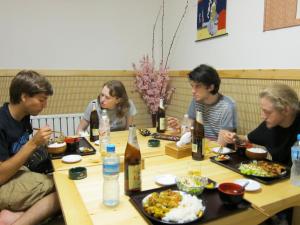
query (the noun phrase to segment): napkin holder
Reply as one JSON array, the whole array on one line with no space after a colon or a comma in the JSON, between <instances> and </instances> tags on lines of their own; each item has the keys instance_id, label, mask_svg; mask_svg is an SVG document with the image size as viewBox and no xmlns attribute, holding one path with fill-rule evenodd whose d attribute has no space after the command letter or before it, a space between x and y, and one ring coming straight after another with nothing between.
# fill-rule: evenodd
<instances>
[{"instance_id":1,"label":"napkin holder","mask_svg":"<svg viewBox=\"0 0 300 225\"><path fill-rule=\"evenodd\" d=\"M165 154L175 158L177 159L189 156L191 156L192 151L192 147L191 144L186 144L180 147L177 146L175 142L173 142L165 145Z\"/></svg>"}]
</instances>

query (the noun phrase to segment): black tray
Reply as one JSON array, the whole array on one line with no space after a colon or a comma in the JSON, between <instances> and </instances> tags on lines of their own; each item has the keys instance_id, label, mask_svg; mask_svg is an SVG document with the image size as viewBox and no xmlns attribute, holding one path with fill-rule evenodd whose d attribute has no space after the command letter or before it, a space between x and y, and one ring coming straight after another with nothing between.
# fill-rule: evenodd
<instances>
[{"instance_id":1,"label":"black tray","mask_svg":"<svg viewBox=\"0 0 300 225\"><path fill-rule=\"evenodd\" d=\"M210 158L211 161L215 163L225 167L238 173L244 176L252 179L264 184L270 184L281 181L281 180L286 179L290 177L290 169L288 166L284 165L284 166L286 169L286 173L283 174L279 176L273 177L260 177L252 175L246 175L241 173L239 169L238 169L241 163L247 163L253 161L253 160L247 158L239 155L236 152L228 154L230 155L230 159L225 161L219 161L215 160L215 156L211 157ZM264 161L271 162L270 160L264 159Z\"/></svg>"},{"instance_id":2,"label":"black tray","mask_svg":"<svg viewBox=\"0 0 300 225\"><path fill-rule=\"evenodd\" d=\"M243 199L243 200L239 205L235 206L227 206L222 203L219 197L218 190L216 189L209 190L205 189L203 193L199 196L203 201L205 207L205 211L202 217L192 222L188 223L190 225L198 224L202 224L212 220L220 218L231 215L238 212L245 210L251 206L249 202ZM134 194L130 197L130 201L147 222L154 225L163 224L165 225L167 223L160 222L152 219L148 217L145 214L142 203L143 198L149 194L153 192L159 192L168 189L178 190L176 185L172 185L170 186L162 187L149 190L140 192L141 193Z\"/></svg>"},{"instance_id":3,"label":"black tray","mask_svg":"<svg viewBox=\"0 0 300 225\"><path fill-rule=\"evenodd\" d=\"M59 159L67 155L74 154L80 155L82 156L87 155L91 155L96 153L96 149L83 137L80 137L79 148L82 147L88 147L92 149L92 151L88 152L82 152L78 149L77 148L76 152L72 153L66 151L66 152L59 154L49 154L51 159Z\"/></svg>"}]
</instances>

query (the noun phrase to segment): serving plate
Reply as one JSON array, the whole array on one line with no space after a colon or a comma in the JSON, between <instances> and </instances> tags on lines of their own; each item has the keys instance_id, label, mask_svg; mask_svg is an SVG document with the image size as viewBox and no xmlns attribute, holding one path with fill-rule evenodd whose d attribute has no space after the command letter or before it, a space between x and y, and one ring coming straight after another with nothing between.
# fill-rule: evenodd
<instances>
[{"instance_id":1,"label":"serving plate","mask_svg":"<svg viewBox=\"0 0 300 225\"><path fill-rule=\"evenodd\" d=\"M161 174L163 175L159 175L155 177L155 182L158 184L163 186L172 185L176 184L176 176L171 174Z\"/></svg>"},{"instance_id":2,"label":"serving plate","mask_svg":"<svg viewBox=\"0 0 300 225\"><path fill-rule=\"evenodd\" d=\"M272 184L280 181L284 179L288 179L290 175L290 167L283 165L279 163L280 165L285 166L286 172L281 173L279 176L269 177L254 176L241 173L240 169L239 171L239 166L243 163L248 163L253 161L254 160L250 160L244 156L239 155L237 152L232 152L234 153L230 153L230 160L224 161L217 161L215 160L215 156L209 157L212 162L222 166L240 174L246 177L248 177L261 183L266 184ZM266 162L270 162L274 163L274 162L267 159L263 159L262 161Z\"/></svg>"},{"instance_id":3,"label":"serving plate","mask_svg":"<svg viewBox=\"0 0 300 225\"><path fill-rule=\"evenodd\" d=\"M233 182L237 184L238 184L242 186L243 186L247 183L248 183L245 188L245 191L250 192L252 192L257 191L261 189L261 186L259 182L258 184L258 182L251 179L238 179Z\"/></svg>"},{"instance_id":4,"label":"serving plate","mask_svg":"<svg viewBox=\"0 0 300 225\"><path fill-rule=\"evenodd\" d=\"M232 150L230 148L224 147L223 148L219 147L214 147L213 149L212 147L212 151L215 153L220 154L227 154L232 152Z\"/></svg>"},{"instance_id":5,"label":"serving plate","mask_svg":"<svg viewBox=\"0 0 300 225\"><path fill-rule=\"evenodd\" d=\"M205 207L201 214L200 217L195 217L194 219L182 222L168 221L166 221L162 219L157 218L153 216L146 212L147 211L143 208L142 209L144 214L152 220L165 224L181 224L179 225L190 224L192 222L198 221L203 216L205 209ZM154 192L153 192L145 196L142 201L143 206L144 206L153 193L156 193ZM192 195L186 193L181 191L172 191L175 192L180 193L180 194L182 197L187 196L192 197ZM203 202L202 200L202 204L203 206ZM175 209L174 207L173 209Z\"/></svg>"},{"instance_id":6,"label":"serving plate","mask_svg":"<svg viewBox=\"0 0 300 225\"><path fill-rule=\"evenodd\" d=\"M263 178L267 179L269 178L273 179L275 178L279 178L285 175L286 175L287 171L286 167L280 164L274 162L270 162L261 160L260 161L252 160L254 161L250 161L242 162L238 168L242 174L244 174L250 176ZM257 174L255 173L259 173L260 170L266 171L264 172L268 173L268 170L264 169L263 165L259 165L261 164L265 164L264 165L270 168L275 168L277 167L280 171L280 173L274 174L275 175L269 174L264 175L262 174ZM242 169L240 167L244 165L248 166L251 165L252 165L252 169L251 169L248 171L242 171Z\"/></svg>"},{"instance_id":7,"label":"serving plate","mask_svg":"<svg viewBox=\"0 0 300 225\"><path fill-rule=\"evenodd\" d=\"M222 155L215 156L215 160L218 161L225 161L230 160L230 156L229 155L225 155L221 154Z\"/></svg>"}]
</instances>

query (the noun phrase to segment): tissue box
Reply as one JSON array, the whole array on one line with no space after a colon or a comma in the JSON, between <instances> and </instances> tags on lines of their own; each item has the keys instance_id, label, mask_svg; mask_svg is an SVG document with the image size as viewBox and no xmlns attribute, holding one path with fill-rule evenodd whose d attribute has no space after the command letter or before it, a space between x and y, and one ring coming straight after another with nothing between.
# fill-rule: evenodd
<instances>
[{"instance_id":1,"label":"tissue box","mask_svg":"<svg viewBox=\"0 0 300 225\"><path fill-rule=\"evenodd\" d=\"M175 142L173 142L165 145L165 154L178 159L181 158L189 156L191 156L192 149L192 145L190 144L183 145L182 147L177 147Z\"/></svg>"}]
</instances>

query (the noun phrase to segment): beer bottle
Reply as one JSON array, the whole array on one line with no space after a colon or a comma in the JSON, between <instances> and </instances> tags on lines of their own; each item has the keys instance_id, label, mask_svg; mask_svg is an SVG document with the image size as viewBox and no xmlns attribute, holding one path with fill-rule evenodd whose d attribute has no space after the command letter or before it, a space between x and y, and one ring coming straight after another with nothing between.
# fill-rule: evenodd
<instances>
[{"instance_id":1,"label":"beer bottle","mask_svg":"<svg viewBox=\"0 0 300 225\"><path fill-rule=\"evenodd\" d=\"M157 114L157 132L162 133L164 133L166 129L166 124L165 111L163 103L163 99L161 97L160 102Z\"/></svg>"},{"instance_id":2,"label":"beer bottle","mask_svg":"<svg viewBox=\"0 0 300 225\"><path fill-rule=\"evenodd\" d=\"M90 115L90 141L93 142L99 139L99 130L98 132L99 126L99 119L98 114L96 108L96 102L92 102L92 111Z\"/></svg>"},{"instance_id":3,"label":"beer bottle","mask_svg":"<svg viewBox=\"0 0 300 225\"><path fill-rule=\"evenodd\" d=\"M136 129L135 125L130 125L129 128L129 133L128 140L125 152L124 163L124 184L125 194L128 195L141 191L141 155L140 150L137 139L136 133Z\"/></svg>"},{"instance_id":4,"label":"beer bottle","mask_svg":"<svg viewBox=\"0 0 300 225\"><path fill-rule=\"evenodd\" d=\"M202 115L200 111L197 111L196 114L196 119L194 122L194 126L192 132L192 158L195 160L203 160L204 158L204 128L203 124Z\"/></svg>"}]
</instances>

